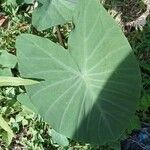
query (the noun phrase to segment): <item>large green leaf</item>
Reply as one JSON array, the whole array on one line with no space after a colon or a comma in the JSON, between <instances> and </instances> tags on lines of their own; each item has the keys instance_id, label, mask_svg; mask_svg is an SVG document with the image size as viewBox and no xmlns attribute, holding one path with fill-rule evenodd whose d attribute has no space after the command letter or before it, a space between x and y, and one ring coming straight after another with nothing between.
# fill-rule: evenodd
<instances>
[{"instance_id":1,"label":"large green leaf","mask_svg":"<svg viewBox=\"0 0 150 150\"><path fill-rule=\"evenodd\" d=\"M39 30L44 30L53 26L60 24L65 23L72 20L72 15L76 2L76 0L38 0L39 5L38 6L34 12L33 15L32 20L32 24Z\"/></svg>"},{"instance_id":2,"label":"large green leaf","mask_svg":"<svg viewBox=\"0 0 150 150\"><path fill-rule=\"evenodd\" d=\"M130 46L119 27L111 17L107 13L103 7L99 4L98 0L81 0L75 12L74 21L75 29L71 34L69 38L69 50L66 50L47 39L28 34L22 35L17 39L17 53L20 72L23 77L45 79L42 83L32 86L26 88L32 103L40 115L58 132L68 137L91 143L103 144L109 141L114 140L119 137L127 126L130 118L134 113L140 93L140 88L141 82L139 68Z\"/></svg>"}]
</instances>

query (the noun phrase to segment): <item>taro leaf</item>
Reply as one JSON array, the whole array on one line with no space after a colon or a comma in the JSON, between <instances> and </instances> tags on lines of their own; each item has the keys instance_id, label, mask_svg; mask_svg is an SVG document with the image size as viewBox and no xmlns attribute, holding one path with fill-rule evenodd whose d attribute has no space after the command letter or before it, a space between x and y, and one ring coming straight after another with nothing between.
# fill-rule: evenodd
<instances>
[{"instance_id":1,"label":"taro leaf","mask_svg":"<svg viewBox=\"0 0 150 150\"><path fill-rule=\"evenodd\" d=\"M141 79L138 65L130 46L127 40L120 29L97 0L81 0L75 12L74 23L76 28L70 35L68 44L69 46L69 50L65 50L60 46L44 38L28 34L22 35L18 37L16 45L20 72L23 77L36 78L44 79L44 81L34 86L26 87L27 91L32 103L42 117L59 133L71 138L86 142L101 144L114 140L119 137L127 126L130 118L134 113L140 93Z\"/></svg>"},{"instance_id":2,"label":"taro leaf","mask_svg":"<svg viewBox=\"0 0 150 150\"><path fill-rule=\"evenodd\" d=\"M38 6L33 13L32 22L33 25L39 30L44 30L51 27L56 25L65 23L71 20L72 20L72 16L75 5L77 0L38 0Z\"/></svg>"},{"instance_id":3,"label":"taro leaf","mask_svg":"<svg viewBox=\"0 0 150 150\"><path fill-rule=\"evenodd\" d=\"M0 87L3 86L15 86L26 85L30 85L40 83L37 81L32 80L28 79L25 79L17 77L10 77L4 76L0 76Z\"/></svg>"},{"instance_id":4,"label":"taro leaf","mask_svg":"<svg viewBox=\"0 0 150 150\"><path fill-rule=\"evenodd\" d=\"M14 68L17 62L17 57L16 56L11 54L4 50L2 52L1 50L0 61L0 65L2 65L2 67L13 68Z\"/></svg>"}]
</instances>

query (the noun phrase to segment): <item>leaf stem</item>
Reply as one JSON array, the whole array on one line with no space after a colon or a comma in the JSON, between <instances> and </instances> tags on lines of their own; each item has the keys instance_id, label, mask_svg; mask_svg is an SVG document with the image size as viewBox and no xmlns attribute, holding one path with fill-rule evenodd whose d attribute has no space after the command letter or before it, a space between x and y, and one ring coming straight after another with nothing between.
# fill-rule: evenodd
<instances>
[{"instance_id":1,"label":"leaf stem","mask_svg":"<svg viewBox=\"0 0 150 150\"><path fill-rule=\"evenodd\" d=\"M60 45L64 47L65 49L65 45L63 40L61 31L60 30L60 26L58 24L56 27L58 42L59 40Z\"/></svg>"}]
</instances>

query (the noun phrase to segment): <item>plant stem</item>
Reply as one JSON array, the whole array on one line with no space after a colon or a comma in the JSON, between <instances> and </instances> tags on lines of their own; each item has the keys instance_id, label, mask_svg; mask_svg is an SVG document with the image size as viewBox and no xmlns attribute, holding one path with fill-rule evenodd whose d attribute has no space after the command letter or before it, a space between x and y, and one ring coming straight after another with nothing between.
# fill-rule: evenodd
<instances>
[{"instance_id":1,"label":"plant stem","mask_svg":"<svg viewBox=\"0 0 150 150\"><path fill-rule=\"evenodd\" d=\"M65 46L62 36L60 29L60 26L58 25L57 24L56 28L58 40L61 46L63 46L65 49Z\"/></svg>"}]
</instances>

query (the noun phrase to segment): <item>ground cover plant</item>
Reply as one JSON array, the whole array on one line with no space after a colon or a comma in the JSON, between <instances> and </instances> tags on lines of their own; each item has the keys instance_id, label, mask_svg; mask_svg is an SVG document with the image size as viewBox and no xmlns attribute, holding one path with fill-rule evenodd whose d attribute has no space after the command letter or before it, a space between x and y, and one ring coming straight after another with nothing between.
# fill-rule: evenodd
<instances>
[{"instance_id":1,"label":"ground cover plant","mask_svg":"<svg viewBox=\"0 0 150 150\"><path fill-rule=\"evenodd\" d=\"M121 30L116 23L103 8L102 4L107 8L111 15L114 16L113 7L122 2L114 1L101 2L88 0L89 1L66 1L59 3L59 1L46 1L39 0L38 2L26 1L17 1L14 3L7 1L2 3L2 10L6 15L2 14L4 22L1 26L1 50L1 104L1 145L2 149L61 149L123 149L120 145L124 139L134 140L128 136L134 128L140 128L140 122L149 123L149 45L149 22L147 12L150 6L146 2L141 5L145 14L145 24L141 24L134 26L138 18L131 22L125 24L119 22L123 29L133 49L132 50ZM143 145L136 140L138 147L147 149L148 145ZM31 24L31 14L32 10L32 21L33 27ZM48 29L44 31L38 31L38 30ZM31 33L25 34L18 36L22 33ZM136 30L139 26L141 30ZM29 84L31 86L21 86ZM48 125L42 121L47 121ZM141 74L142 76L142 86L141 83ZM46 12L43 18L44 10ZM141 95L141 101L138 100ZM134 58L137 56L138 61ZM40 113L40 116L35 115ZM139 65L141 69L140 73Z\"/></svg>"}]
</instances>

